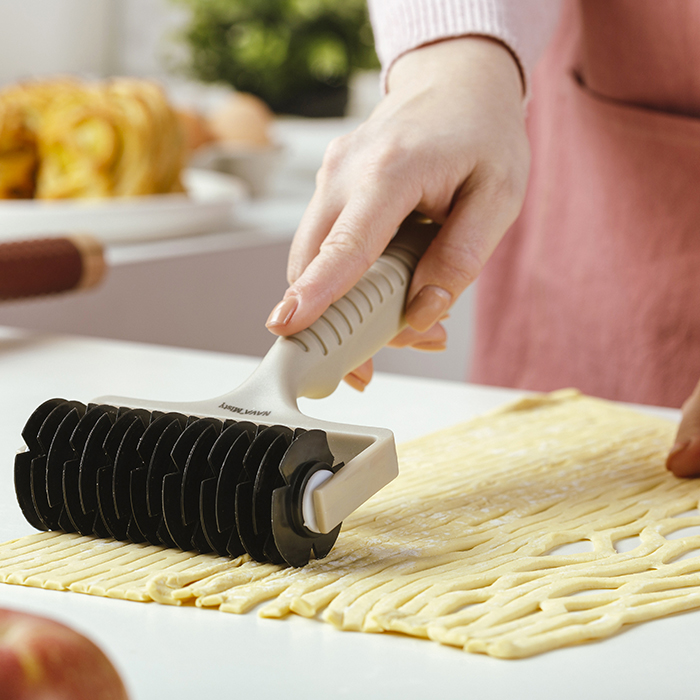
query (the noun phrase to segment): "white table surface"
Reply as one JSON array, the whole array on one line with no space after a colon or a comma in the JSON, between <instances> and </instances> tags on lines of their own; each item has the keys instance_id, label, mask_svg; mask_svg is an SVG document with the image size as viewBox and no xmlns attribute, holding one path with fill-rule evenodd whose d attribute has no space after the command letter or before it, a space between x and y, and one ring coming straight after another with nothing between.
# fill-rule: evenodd
<instances>
[{"instance_id":1,"label":"white table surface","mask_svg":"<svg viewBox=\"0 0 700 700\"><path fill-rule=\"evenodd\" d=\"M565 649L518 661L498 660L403 636L340 632L326 624L295 617L282 621L259 619L254 613L240 616L193 608L175 608L0 584L0 606L19 608L60 619L93 638L110 656L125 679L134 700L229 698L407 698L550 699L698 698L700 683L700 612L684 614L630 628L605 641ZM0 328L0 537L3 541L33 532L16 505L12 480L13 458L24 421L41 401L54 396L87 401L99 395L112 393L137 397L187 400L221 394L246 377L257 362L251 359L197 351L63 337L34 335ZM379 374L363 396L343 386L328 400L304 403L303 410L331 420L387 426L402 441L466 419L518 396L513 391ZM677 418L677 412L661 411L665 415Z\"/></svg>"}]
</instances>

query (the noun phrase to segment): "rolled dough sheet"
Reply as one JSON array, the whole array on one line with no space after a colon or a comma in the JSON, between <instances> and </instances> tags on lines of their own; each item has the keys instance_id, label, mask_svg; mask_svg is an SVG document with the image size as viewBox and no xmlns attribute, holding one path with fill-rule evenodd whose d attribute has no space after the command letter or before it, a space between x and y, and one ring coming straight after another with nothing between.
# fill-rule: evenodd
<instances>
[{"instance_id":1,"label":"rolled dough sheet","mask_svg":"<svg viewBox=\"0 0 700 700\"><path fill-rule=\"evenodd\" d=\"M260 616L281 618L291 613L319 619L346 630L399 632L502 658L526 657L563 646L609 636L624 626L700 607L700 480L678 480L663 468L676 429L673 424L568 390L526 399L498 411L400 446L401 475L349 518L331 555L300 570L256 563L243 556L235 560L59 533L38 533L0 546L0 582L177 605L188 603L225 612L245 613L257 607Z\"/></svg>"}]
</instances>

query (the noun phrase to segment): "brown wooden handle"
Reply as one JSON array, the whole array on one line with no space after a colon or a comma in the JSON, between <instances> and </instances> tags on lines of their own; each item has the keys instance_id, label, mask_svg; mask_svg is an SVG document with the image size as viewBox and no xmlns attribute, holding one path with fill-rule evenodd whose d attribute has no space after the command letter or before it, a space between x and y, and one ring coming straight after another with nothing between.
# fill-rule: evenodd
<instances>
[{"instance_id":1,"label":"brown wooden handle","mask_svg":"<svg viewBox=\"0 0 700 700\"><path fill-rule=\"evenodd\" d=\"M94 237L84 235L0 243L0 300L17 299L45 295L95 286L104 276L105 264L102 245Z\"/></svg>"}]
</instances>

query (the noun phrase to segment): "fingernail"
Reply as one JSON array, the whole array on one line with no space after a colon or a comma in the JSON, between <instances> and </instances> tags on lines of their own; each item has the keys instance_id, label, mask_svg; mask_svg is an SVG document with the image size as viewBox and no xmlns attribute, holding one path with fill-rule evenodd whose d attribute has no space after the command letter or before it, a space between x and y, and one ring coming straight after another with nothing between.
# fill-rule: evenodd
<instances>
[{"instance_id":1,"label":"fingernail","mask_svg":"<svg viewBox=\"0 0 700 700\"><path fill-rule=\"evenodd\" d=\"M686 451L686 450L690 444L690 440L675 443L669 453L666 460L666 465L667 469L671 469L671 463L681 454Z\"/></svg>"},{"instance_id":2,"label":"fingernail","mask_svg":"<svg viewBox=\"0 0 700 700\"><path fill-rule=\"evenodd\" d=\"M265 324L267 328L278 327L288 325L298 306L298 298L294 296L291 296L284 299L276 305L270 314Z\"/></svg>"},{"instance_id":3,"label":"fingernail","mask_svg":"<svg viewBox=\"0 0 700 700\"><path fill-rule=\"evenodd\" d=\"M446 344L439 342L422 342L418 343L415 343L411 346L415 349L423 351L432 352L438 352L446 350Z\"/></svg>"},{"instance_id":4,"label":"fingernail","mask_svg":"<svg viewBox=\"0 0 700 700\"><path fill-rule=\"evenodd\" d=\"M350 374L345 375L344 379L349 386L358 391L363 392L367 385L365 382L356 375L352 373L348 373Z\"/></svg>"},{"instance_id":5,"label":"fingernail","mask_svg":"<svg viewBox=\"0 0 700 700\"><path fill-rule=\"evenodd\" d=\"M406 321L411 328L420 332L425 332L430 328L438 321L448 308L452 301L452 295L446 290L437 286L429 285L422 288L410 303L406 311Z\"/></svg>"}]
</instances>

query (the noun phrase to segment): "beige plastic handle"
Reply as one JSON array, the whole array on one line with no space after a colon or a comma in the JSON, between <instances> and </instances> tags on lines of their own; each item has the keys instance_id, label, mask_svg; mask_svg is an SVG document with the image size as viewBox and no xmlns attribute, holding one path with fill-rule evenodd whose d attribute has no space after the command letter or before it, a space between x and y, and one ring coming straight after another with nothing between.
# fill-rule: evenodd
<instances>
[{"instance_id":1,"label":"beige plastic handle","mask_svg":"<svg viewBox=\"0 0 700 700\"><path fill-rule=\"evenodd\" d=\"M431 223L424 223L413 215L402 224L395 237L382 255L347 294L336 302L310 327L293 336L279 339L270 354L284 369L278 376L286 386L288 397L322 398L331 394L345 375L370 358L405 327L404 308L411 277L418 261L434 236L437 226Z\"/></svg>"}]
</instances>

